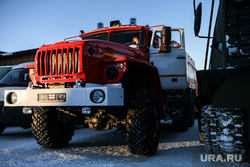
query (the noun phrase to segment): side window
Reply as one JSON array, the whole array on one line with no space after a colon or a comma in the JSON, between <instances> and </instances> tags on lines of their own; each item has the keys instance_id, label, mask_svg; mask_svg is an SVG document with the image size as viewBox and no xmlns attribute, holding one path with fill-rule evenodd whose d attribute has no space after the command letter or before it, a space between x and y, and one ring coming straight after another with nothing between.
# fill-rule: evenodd
<instances>
[{"instance_id":1,"label":"side window","mask_svg":"<svg viewBox=\"0 0 250 167\"><path fill-rule=\"evenodd\" d=\"M181 46L181 40L180 36L181 38L180 34L181 35L179 31L178 30L176 31L172 31L171 34L171 42L170 46L173 48L180 48ZM161 47L161 41L162 31L155 31L153 43L153 47L155 48L159 48L160 45Z\"/></svg>"},{"instance_id":2,"label":"side window","mask_svg":"<svg viewBox=\"0 0 250 167\"><path fill-rule=\"evenodd\" d=\"M154 35L153 46L155 48L159 48L160 45L161 47L161 36L162 32L160 31L156 31Z\"/></svg>"},{"instance_id":3,"label":"side window","mask_svg":"<svg viewBox=\"0 0 250 167\"><path fill-rule=\"evenodd\" d=\"M170 46L173 48L180 48L181 46L180 36L180 32L178 31L172 31L171 34L171 42Z\"/></svg>"}]
</instances>

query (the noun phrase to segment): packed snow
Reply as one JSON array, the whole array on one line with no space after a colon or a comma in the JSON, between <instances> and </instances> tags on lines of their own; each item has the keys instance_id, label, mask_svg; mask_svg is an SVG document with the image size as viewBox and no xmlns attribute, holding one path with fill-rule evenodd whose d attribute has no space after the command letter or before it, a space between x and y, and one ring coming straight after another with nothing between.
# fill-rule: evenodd
<instances>
[{"instance_id":1,"label":"packed snow","mask_svg":"<svg viewBox=\"0 0 250 167\"><path fill-rule=\"evenodd\" d=\"M197 120L194 126L185 132L175 132L170 121L162 123L161 134L159 146L156 155L151 157L143 157L135 155L129 152L126 140L126 132L123 130L114 129L107 131L95 131L90 129L79 127L75 130L75 134L69 144L69 145L64 148L58 149L49 149L43 148L37 144L32 134L32 129L25 130L19 127L7 127L6 129L0 137L0 167L6 167L10 166L19 167L30 167L28 166L49 167L56 166L65 167L70 166L75 167L79 166L98 167L110 167L117 166L121 167L134 166L141 166L145 167L150 166L186 166L233 166L250 166L247 162L233 163L211 162L201 162L201 156L206 154L204 146L199 143L199 137Z\"/></svg>"}]
</instances>

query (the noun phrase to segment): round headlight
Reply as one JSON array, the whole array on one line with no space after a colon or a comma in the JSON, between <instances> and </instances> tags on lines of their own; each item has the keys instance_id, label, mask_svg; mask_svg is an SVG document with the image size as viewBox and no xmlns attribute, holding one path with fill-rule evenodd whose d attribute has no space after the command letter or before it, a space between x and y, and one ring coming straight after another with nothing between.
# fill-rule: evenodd
<instances>
[{"instance_id":1,"label":"round headlight","mask_svg":"<svg viewBox=\"0 0 250 167\"><path fill-rule=\"evenodd\" d=\"M102 103L104 101L105 97L105 93L101 90L94 90L91 94L91 101L93 101L95 103Z\"/></svg>"},{"instance_id":2,"label":"round headlight","mask_svg":"<svg viewBox=\"0 0 250 167\"><path fill-rule=\"evenodd\" d=\"M15 104L16 103L18 98L16 93L13 92L11 96L11 100L12 104Z\"/></svg>"},{"instance_id":3,"label":"round headlight","mask_svg":"<svg viewBox=\"0 0 250 167\"><path fill-rule=\"evenodd\" d=\"M15 92L11 92L7 95L7 99L6 99L9 104L15 104L16 103L18 98L16 93Z\"/></svg>"}]
</instances>

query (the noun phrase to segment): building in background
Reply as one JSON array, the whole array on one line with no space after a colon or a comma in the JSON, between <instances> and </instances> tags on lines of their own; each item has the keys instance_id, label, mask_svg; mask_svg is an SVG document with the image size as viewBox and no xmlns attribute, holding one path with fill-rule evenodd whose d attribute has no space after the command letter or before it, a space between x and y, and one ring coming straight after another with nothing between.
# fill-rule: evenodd
<instances>
[{"instance_id":1,"label":"building in background","mask_svg":"<svg viewBox=\"0 0 250 167\"><path fill-rule=\"evenodd\" d=\"M0 51L0 66L13 65L19 64L21 63L34 61L35 55L38 48L34 48L36 49L22 50L24 51L10 52L4 52Z\"/></svg>"}]
</instances>

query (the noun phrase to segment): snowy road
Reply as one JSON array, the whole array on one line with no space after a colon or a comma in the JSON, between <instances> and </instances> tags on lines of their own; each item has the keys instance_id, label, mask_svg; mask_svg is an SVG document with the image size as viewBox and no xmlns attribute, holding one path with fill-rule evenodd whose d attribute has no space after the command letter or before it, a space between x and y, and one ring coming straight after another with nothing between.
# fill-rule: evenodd
<instances>
[{"instance_id":1,"label":"snowy road","mask_svg":"<svg viewBox=\"0 0 250 167\"><path fill-rule=\"evenodd\" d=\"M76 129L73 139L67 147L60 149L46 149L39 146L33 137L31 129L24 130L24 129L17 127L8 127L0 137L0 167L11 166L25 167L42 166L57 166L61 167L66 166L70 166L74 167L81 166L96 167L103 166L110 167L137 166L141 167L152 166L158 166L162 167L169 166L205 166L250 166L250 163L242 161L238 163L220 162L201 162L201 155L206 155L204 147L199 144L199 139L197 121L195 125L186 132L174 132L171 122L162 123L160 143L156 155L152 157L141 157L133 155L127 150L126 135L125 131L119 130L115 128L109 131L95 131L90 129L82 128Z\"/></svg>"}]
</instances>

